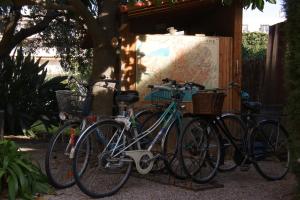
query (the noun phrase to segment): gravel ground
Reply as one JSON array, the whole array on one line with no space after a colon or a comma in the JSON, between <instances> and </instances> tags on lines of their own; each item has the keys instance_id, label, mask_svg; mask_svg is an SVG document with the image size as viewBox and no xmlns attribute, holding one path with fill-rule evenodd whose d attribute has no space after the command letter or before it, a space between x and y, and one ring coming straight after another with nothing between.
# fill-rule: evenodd
<instances>
[{"instance_id":1,"label":"gravel ground","mask_svg":"<svg viewBox=\"0 0 300 200\"><path fill-rule=\"evenodd\" d=\"M224 188L215 188L196 191L170 185L167 185L135 177L130 177L128 181L120 191L112 197L104 198L102 199L120 199L125 200L133 199L137 200L142 199L147 199L151 200L158 199L170 199L174 200L178 199L224 200L280 200L278 199L287 200L292 199L293 195L293 191L296 185L295 176L289 173L282 181L269 182L264 179L257 173L253 167L247 172L242 172L238 169L233 172L227 173L219 173L215 179L218 184L224 185ZM70 188L62 190L56 190L54 195L46 195L39 199L45 200L81 200L90 199L89 197L82 193L76 185ZM22 150L28 151L41 165L43 167L46 143L40 143L34 144L30 143L28 144L22 145Z\"/></svg>"}]
</instances>

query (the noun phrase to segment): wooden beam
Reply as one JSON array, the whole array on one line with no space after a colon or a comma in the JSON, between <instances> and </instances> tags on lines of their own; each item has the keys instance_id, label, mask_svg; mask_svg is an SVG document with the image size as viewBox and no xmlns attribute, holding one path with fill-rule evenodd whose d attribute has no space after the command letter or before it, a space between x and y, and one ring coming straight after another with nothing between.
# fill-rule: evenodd
<instances>
[{"instance_id":1,"label":"wooden beam","mask_svg":"<svg viewBox=\"0 0 300 200\"><path fill-rule=\"evenodd\" d=\"M186 0L188 1L183 1L172 4L168 3L166 3L159 5L154 5L138 8L129 8L128 15L129 19L132 18L136 18L141 16L156 15L160 13L166 13L170 12L175 11L192 8L199 7L205 7L211 5L216 5L216 2L213 0Z\"/></svg>"},{"instance_id":2,"label":"wooden beam","mask_svg":"<svg viewBox=\"0 0 300 200\"><path fill-rule=\"evenodd\" d=\"M232 51L233 56L233 60L232 67L233 65L232 72L232 81L236 82L240 85L241 85L242 75L242 27L242 5L241 1L234 1L233 8L232 6L233 12L233 53ZM240 110L241 108L240 94L239 92L231 91L233 92L232 96L233 100L231 105L233 110Z\"/></svg>"}]
</instances>

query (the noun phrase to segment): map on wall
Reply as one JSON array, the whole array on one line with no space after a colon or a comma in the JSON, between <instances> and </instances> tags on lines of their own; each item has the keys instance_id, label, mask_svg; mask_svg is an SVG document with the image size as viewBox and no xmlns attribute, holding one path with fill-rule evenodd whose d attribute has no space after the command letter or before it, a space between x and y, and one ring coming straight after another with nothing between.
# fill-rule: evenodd
<instances>
[{"instance_id":1,"label":"map on wall","mask_svg":"<svg viewBox=\"0 0 300 200\"><path fill-rule=\"evenodd\" d=\"M146 87L150 84L160 84L162 79L167 78L174 79L181 82L188 81L192 81L206 86L206 88L216 88L219 84L219 39L215 37L196 36L174 35L144 35L140 36L137 36L136 49L137 60L136 75L136 87L139 92L142 99L150 90Z\"/></svg>"}]
</instances>

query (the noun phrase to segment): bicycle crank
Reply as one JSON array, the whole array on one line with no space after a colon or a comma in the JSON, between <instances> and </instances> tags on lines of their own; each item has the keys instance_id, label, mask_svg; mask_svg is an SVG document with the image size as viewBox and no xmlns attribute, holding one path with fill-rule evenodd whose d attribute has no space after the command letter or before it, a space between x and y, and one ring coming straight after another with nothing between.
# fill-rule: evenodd
<instances>
[{"instance_id":1,"label":"bicycle crank","mask_svg":"<svg viewBox=\"0 0 300 200\"><path fill-rule=\"evenodd\" d=\"M138 173L142 174L146 174L148 173L152 170L154 162L155 159L152 158L154 158L153 154L149 151L145 150L134 150L132 151L125 151L125 155L128 156L134 160Z\"/></svg>"}]
</instances>

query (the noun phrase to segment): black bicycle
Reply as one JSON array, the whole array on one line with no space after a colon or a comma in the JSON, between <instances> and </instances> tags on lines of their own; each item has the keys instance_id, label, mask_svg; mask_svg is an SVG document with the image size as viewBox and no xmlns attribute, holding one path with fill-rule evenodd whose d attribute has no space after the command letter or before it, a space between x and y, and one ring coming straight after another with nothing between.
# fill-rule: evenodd
<instances>
[{"instance_id":1,"label":"black bicycle","mask_svg":"<svg viewBox=\"0 0 300 200\"><path fill-rule=\"evenodd\" d=\"M256 170L267 180L280 180L287 174L290 163L290 152L288 138L288 133L280 121L280 119L273 119L260 114L263 105L259 102L250 101L248 93L239 90L241 95L243 113L240 114L228 113L223 114L215 119L214 122L222 136L221 140L222 144L221 161L219 167L219 171L227 171L234 170L237 166L241 166L241 170L248 170L251 164L253 164ZM231 83L231 87L239 87L236 83Z\"/></svg>"}]
</instances>

